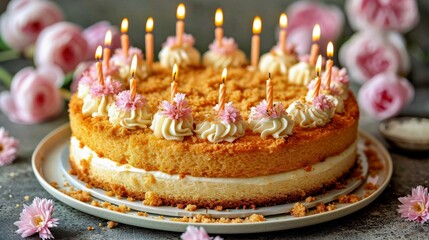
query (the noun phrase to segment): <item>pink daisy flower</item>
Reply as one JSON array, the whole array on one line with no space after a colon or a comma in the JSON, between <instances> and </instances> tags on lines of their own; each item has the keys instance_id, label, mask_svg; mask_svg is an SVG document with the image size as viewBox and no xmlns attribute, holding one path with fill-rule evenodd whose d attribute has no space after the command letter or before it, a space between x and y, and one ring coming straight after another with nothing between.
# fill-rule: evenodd
<instances>
[{"instance_id":1,"label":"pink daisy flower","mask_svg":"<svg viewBox=\"0 0 429 240\"><path fill-rule=\"evenodd\" d=\"M209 236L203 227L198 228L193 226L188 226L185 232L181 235L181 239L184 240L222 240L224 239L218 236L214 237L214 238Z\"/></svg>"},{"instance_id":2,"label":"pink daisy flower","mask_svg":"<svg viewBox=\"0 0 429 240\"><path fill-rule=\"evenodd\" d=\"M14 138L9 136L8 132L2 127L0 127L0 166L3 166L11 164L15 159L16 158L19 146L19 141Z\"/></svg>"},{"instance_id":3,"label":"pink daisy flower","mask_svg":"<svg viewBox=\"0 0 429 240\"><path fill-rule=\"evenodd\" d=\"M238 47L233 38L229 38L225 37L222 40L222 44L220 47L218 41L215 40L212 44L209 45L209 49L221 55L229 55L235 52L238 48Z\"/></svg>"},{"instance_id":4,"label":"pink daisy flower","mask_svg":"<svg viewBox=\"0 0 429 240\"><path fill-rule=\"evenodd\" d=\"M161 114L170 118L174 120L181 120L186 118L190 116L191 112L191 108L188 106L188 102L185 99L185 94L179 93L177 93L174 98L173 100L175 104L173 104L165 100L161 102L159 109Z\"/></svg>"},{"instance_id":5,"label":"pink daisy flower","mask_svg":"<svg viewBox=\"0 0 429 240\"><path fill-rule=\"evenodd\" d=\"M312 105L317 108L323 110L329 109L333 109L335 106L332 101L331 101L324 95L320 95L316 97L315 97L312 102Z\"/></svg>"},{"instance_id":6,"label":"pink daisy flower","mask_svg":"<svg viewBox=\"0 0 429 240\"><path fill-rule=\"evenodd\" d=\"M228 102L225 106L224 110L220 111L219 116L221 120L226 122L229 123L234 123L237 121L241 121L242 119L242 117L240 113L232 104L232 102ZM215 111L218 112L219 107L218 103L214 108Z\"/></svg>"},{"instance_id":7,"label":"pink daisy flower","mask_svg":"<svg viewBox=\"0 0 429 240\"><path fill-rule=\"evenodd\" d=\"M189 46L193 46L195 44L195 40L193 36L190 34L188 34L184 33L183 38L183 44ZM161 46L166 47L171 47L175 46L177 42L176 37L177 36L168 36L166 42Z\"/></svg>"},{"instance_id":8,"label":"pink daisy flower","mask_svg":"<svg viewBox=\"0 0 429 240\"><path fill-rule=\"evenodd\" d=\"M47 239L54 238L49 229L52 227L56 227L58 223L58 219L52 217L53 211L54 209L52 200L42 199L36 197L30 206L24 204L24 208L20 215L20 220L13 224L19 227L16 233L21 234L21 237L27 237L32 235L38 232L41 239Z\"/></svg>"},{"instance_id":9,"label":"pink daisy flower","mask_svg":"<svg viewBox=\"0 0 429 240\"><path fill-rule=\"evenodd\" d=\"M404 218L409 221L413 221L421 223L428 222L429 220L429 200L428 189L422 186L418 186L412 189L412 194L405 197L397 198L402 203L398 209L398 213L400 213L402 218Z\"/></svg>"},{"instance_id":10,"label":"pink daisy flower","mask_svg":"<svg viewBox=\"0 0 429 240\"><path fill-rule=\"evenodd\" d=\"M146 104L147 102L146 98L142 95L140 94L136 94L134 100L131 99L131 92L130 90L126 90L119 93L116 98L116 102L115 103L118 108L124 111L130 111L143 108Z\"/></svg>"},{"instance_id":11,"label":"pink daisy flower","mask_svg":"<svg viewBox=\"0 0 429 240\"><path fill-rule=\"evenodd\" d=\"M275 119L283 117L287 115L286 109L282 103L275 103L273 106L272 110L270 111L267 110L268 103L264 100L263 99L256 107L252 107L251 110L251 115L256 118L258 119L262 118L267 117Z\"/></svg>"},{"instance_id":12,"label":"pink daisy flower","mask_svg":"<svg viewBox=\"0 0 429 240\"><path fill-rule=\"evenodd\" d=\"M122 85L119 81L112 79L109 75L104 82L104 86L100 85L98 81L93 83L90 88L90 92L93 97L98 97L110 95L115 95L119 93L122 89Z\"/></svg>"},{"instance_id":13,"label":"pink daisy flower","mask_svg":"<svg viewBox=\"0 0 429 240\"><path fill-rule=\"evenodd\" d=\"M132 61L133 56L136 55L139 60L142 60L143 58L143 54L141 50L135 47L130 47L128 51L128 55L126 57L124 54L122 48L119 48L115 50L114 54L111 59L112 62L118 64L130 65Z\"/></svg>"}]
</instances>

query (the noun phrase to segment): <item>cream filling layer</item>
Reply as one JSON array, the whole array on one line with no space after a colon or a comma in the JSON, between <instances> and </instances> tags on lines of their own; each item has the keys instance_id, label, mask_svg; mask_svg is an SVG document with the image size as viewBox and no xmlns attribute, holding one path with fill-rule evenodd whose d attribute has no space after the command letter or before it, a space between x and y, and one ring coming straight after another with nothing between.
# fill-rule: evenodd
<instances>
[{"instance_id":1,"label":"cream filling layer","mask_svg":"<svg viewBox=\"0 0 429 240\"><path fill-rule=\"evenodd\" d=\"M306 171L303 169L299 169L283 173L247 178L215 178L186 176L183 178L176 174L171 175L160 171L146 171L143 169L133 167L128 164L118 165L118 163L106 158L99 157L93 150L86 146L81 147L81 142L75 137L71 137L70 152L76 162L91 159L90 165L97 168L109 170L117 173L126 172L141 174L141 177L149 176L151 175L157 180L186 182L215 183L230 185L239 184L260 186L279 183L301 179L315 177L316 179L318 175L333 169L343 161L353 161L356 155L357 141L352 144L343 152L337 155L326 158L325 161L312 165L312 171Z\"/></svg>"}]
</instances>

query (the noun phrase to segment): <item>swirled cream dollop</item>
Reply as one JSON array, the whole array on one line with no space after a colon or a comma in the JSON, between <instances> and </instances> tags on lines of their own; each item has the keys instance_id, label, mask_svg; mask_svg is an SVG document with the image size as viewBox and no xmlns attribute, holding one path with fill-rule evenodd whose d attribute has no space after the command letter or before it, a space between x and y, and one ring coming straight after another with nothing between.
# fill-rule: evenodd
<instances>
[{"instance_id":1,"label":"swirled cream dollop","mask_svg":"<svg viewBox=\"0 0 429 240\"><path fill-rule=\"evenodd\" d=\"M216 143L224 141L231 142L245 135L245 131L247 128L247 122L242 120L234 123L229 123L224 121L214 122L205 121L201 123L197 124L196 128L194 131L200 139L206 139L212 143Z\"/></svg>"},{"instance_id":2,"label":"swirled cream dollop","mask_svg":"<svg viewBox=\"0 0 429 240\"><path fill-rule=\"evenodd\" d=\"M84 116L90 116L95 117L108 116L108 108L110 104L114 101L114 99L112 95L104 95L102 96L94 97L90 94L88 94L84 99L82 108L82 112Z\"/></svg>"},{"instance_id":3,"label":"swirled cream dollop","mask_svg":"<svg viewBox=\"0 0 429 240\"><path fill-rule=\"evenodd\" d=\"M291 117L294 122L303 128L310 128L323 126L329 122L335 110L329 108L325 109L322 109L312 105L311 103L300 100L295 100L286 110Z\"/></svg>"},{"instance_id":4,"label":"swirled cream dollop","mask_svg":"<svg viewBox=\"0 0 429 240\"><path fill-rule=\"evenodd\" d=\"M123 127L128 129L145 128L150 125L152 121L152 117L150 112L147 106L147 101L145 97L140 94L136 94L133 99L131 96L131 90L126 90L128 91L123 91L117 95L115 102L111 104L108 110L109 121L114 125L119 125Z\"/></svg>"},{"instance_id":5,"label":"swirled cream dollop","mask_svg":"<svg viewBox=\"0 0 429 240\"><path fill-rule=\"evenodd\" d=\"M304 61L302 61L290 67L288 73L288 81L295 84L300 85L306 85L316 76L315 71L313 66L312 66L308 63Z\"/></svg>"},{"instance_id":6,"label":"swirled cream dollop","mask_svg":"<svg viewBox=\"0 0 429 240\"><path fill-rule=\"evenodd\" d=\"M220 54L214 51L210 50L205 53L203 57L203 65L207 67L211 67L215 69L221 69L229 67L240 67L246 64L246 57L243 51L242 51L238 49L232 53L228 54Z\"/></svg>"},{"instance_id":7,"label":"swirled cream dollop","mask_svg":"<svg viewBox=\"0 0 429 240\"><path fill-rule=\"evenodd\" d=\"M344 108L344 102L342 96L332 95L326 95L327 99L333 103L335 107L335 113L343 113L345 109Z\"/></svg>"},{"instance_id":8,"label":"swirled cream dollop","mask_svg":"<svg viewBox=\"0 0 429 240\"><path fill-rule=\"evenodd\" d=\"M283 138L288 136L292 134L294 123L287 114L282 103L274 103L273 109L267 112L267 103L264 99L262 102L255 107L252 107L249 118L249 124L254 133L260 133L262 138L267 137L271 135L275 138Z\"/></svg>"},{"instance_id":9,"label":"swirled cream dollop","mask_svg":"<svg viewBox=\"0 0 429 240\"><path fill-rule=\"evenodd\" d=\"M180 67L195 66L199 66L201 57L200 54L193 46L195 42L194 38L189 34L183 34L183 42L181 45L177 45L176 37L172 36L168 37L161 50L159 54L159 58L161 66L165 68L172 68L176 63Z\"/></svg>"},{"instance_id":10,"label":"swirled cream dollop","mask_svg":"<svg viewBox=\"0 0 429 240\"><path fill-rule=\"evenodd\" d=\"M179 120L172 119L169 117L162 114L158 112L154 116L150 129L153 130L154 134L157 138L163 138L168 140L183 141L184 137L193 135L193 119L191 116L187 118Z\"/></svg>"},{"instance_id":11,"label":"swirled cream dollop","mask_svg":"<svg viewBox=\"0 0 429 240\"><path fill-rule=\"evenodd\" d=\"M259 65L259 69L262 73L266 73L266 74L270 73L274 75L285 75L287 74L290 67L297 63L297 57L292 54L287 53L275 48L269 52L261 56L260 62Z\"/></svg>"}]
</instances>

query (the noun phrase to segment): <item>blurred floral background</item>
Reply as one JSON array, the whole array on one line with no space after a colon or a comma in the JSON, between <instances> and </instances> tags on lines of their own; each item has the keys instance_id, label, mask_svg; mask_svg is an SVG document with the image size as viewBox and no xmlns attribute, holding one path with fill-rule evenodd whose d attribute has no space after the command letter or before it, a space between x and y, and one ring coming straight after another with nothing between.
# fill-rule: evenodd
<instances>
[{"instance_id":1,"label":"blurred floral background","mask_svg":"<svg viewBox=\"0 0 429 240\"><path fill-rule=\"evenodd\" d=\"M239 0L231 1L206 1L190 0L185 2L187 9L186 24L186 32L193 34L196 40L195 48L204 53L213 39L213 22L215 9L221 7L224 11L224 24L225 34L234 37L239 46L249 57L252 19L256 15L260 15L263 23L261 38L261 53L269 51L276 41L277 35L278 16L284 11L288 16L288 43L295 46L298 54L308 53L311 45L311 34L314 24L320 23L322 31L320 45L324 48L328 41L334 41L336 64L346 67L354 89L359 90L358 97L362 109L372 117L381 120L397 115L412 101L417 90L429 87L429 36L427 27L429 20L425 13L429 12L429 2L421 0L370 0L288 1L272 0L268 2ZM25 124L39 123L53 118L63 111L66 99L77 84L73 82L85 67L84 61L92 61L96 46L103 44L105 32L109 29L113 31L112 48L119 47L119 33L118 26L123 17L128 17L130 22L129 33L132 45L144 48L145 21L150 16L154 18L155 53L159 52L163 43L169 35L173 35L175 26L175 10L179 1L133 0L126 1L78 0L73 1L61 0L52 1L44 0L14 0L0 2L0 65L0 77L4 91L0 94L0 110L12 121Z\"/></svg>"}]
</instances>

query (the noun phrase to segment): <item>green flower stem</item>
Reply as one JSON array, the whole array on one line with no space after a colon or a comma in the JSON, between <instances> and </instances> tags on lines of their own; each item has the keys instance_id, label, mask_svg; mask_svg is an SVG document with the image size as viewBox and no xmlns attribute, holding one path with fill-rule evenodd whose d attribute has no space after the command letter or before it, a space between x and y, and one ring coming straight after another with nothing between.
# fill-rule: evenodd
<instances>
[{"instance_id":1,"label":"green flower stem","mask_svg":"<svg viewBox=\"0 0 429 240\"><path fill-rule=\"evenodd\" d=\"M4 51L0 52L0 62L4 62L12 60L19 59L20 57L20 53L16 51L12 50L6 50L8 51Z\"/></svg>"},{"instance_id":2,"label":"green flower stem","mask_svg":"<svg viewBox=\"0 0 429 240\"><path fill-rule=\"evenodd\" d=\"M3 84L9 88L11 84L13 76L12 78L12 76L7 70L0 66L0 80Z\"/></svg>"}]
</instances>

